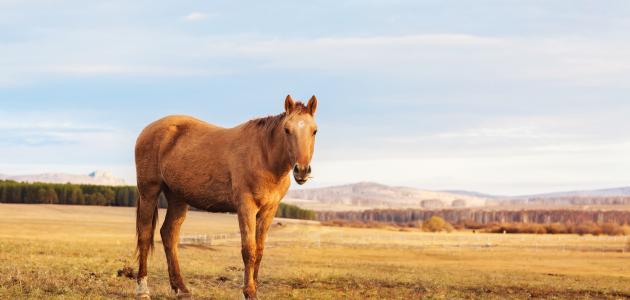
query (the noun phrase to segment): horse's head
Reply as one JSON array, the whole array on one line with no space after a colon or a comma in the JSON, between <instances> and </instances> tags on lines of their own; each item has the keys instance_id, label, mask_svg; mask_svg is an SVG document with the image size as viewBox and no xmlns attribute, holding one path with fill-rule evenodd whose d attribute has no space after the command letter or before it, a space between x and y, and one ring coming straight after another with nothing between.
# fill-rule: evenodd
<instances>
[{"instance_id":1,"label":"horse's head","mask_svg":"<svg viewBox=\"0 0 630 300\"><path fill-rule=\"evenodd\" d=\"M315 138L317 131L317 125L315 121L315 114L317 106L317 99L313 95L306 106L300 102L295 102L289 94L285 101L285 112L286 116L284 124L284 130L286 145L293 168L293 175L296 182L301 185L305 183L309 178L312 170L310 164L314 152Z\"/></svg>"}]
</instances>

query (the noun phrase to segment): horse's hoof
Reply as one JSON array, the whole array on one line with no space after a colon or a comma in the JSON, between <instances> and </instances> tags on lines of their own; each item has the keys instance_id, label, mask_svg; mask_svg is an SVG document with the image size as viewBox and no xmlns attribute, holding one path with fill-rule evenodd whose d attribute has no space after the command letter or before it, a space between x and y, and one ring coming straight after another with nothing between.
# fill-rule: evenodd
<instances>
[{"instance_id":1,"label":"horse's hoof","mask_svg":"<svg viewBox=\"0 0 630 300\"><path fill-rule=\"evenodd\" d=\"M137 283L136 290L136 299L139 300L150 300L150 295L147 282L147 276L140 278Z\"/></svg>"}]
</instances>

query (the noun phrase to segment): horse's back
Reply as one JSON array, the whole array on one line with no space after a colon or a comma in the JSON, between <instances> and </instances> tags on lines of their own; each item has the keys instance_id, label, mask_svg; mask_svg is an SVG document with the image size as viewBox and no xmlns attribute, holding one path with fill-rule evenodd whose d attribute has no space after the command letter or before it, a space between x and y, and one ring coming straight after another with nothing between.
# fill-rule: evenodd
<instances>
[{"instance_id":1,"label":"horse's back","mask_svg":"<svg viewBox=\"0 0 630 300\"><path fill-rule=\"evenodd\" d=\"M184 115L170 115L157 120L147 126L140 135L141 138L144 135L153 135L163 133L170 130L187 130L195 128L203 128L206 130L219 130L223 129L223 128L208 123L193 117Z\"/></svg>"},{"instance_id":2,"label":"horse's back","mask_svg":"<svg viewBox=\"0 0 630 300\"><path fill-rule=\"evenodd\" d=\"M180 115L171 115L157 120L150 124L142 131L137 140L136 145L136 150L144 148L148 145L152 146L151 149L155 150L159 150L160 146L164 147L169 144L169 139L175 139L179 136L195 132L202 133L200 132L208 133L223 130L223 128L210 124L190 116ZM135 156L139 156L137 152Z\"/></svg>"},{"instance_id":3,"label":"horse's back","mask_svg":"<svg viewBox=\"0 0 630 300\"><path fill-rule=\"evenodd\" d=\"M155 174L144 174L147 173L159 173L159 160L165 157L167 153L177 146L179 140L183 137L188 137L205 133L222 130L221 127L215 126L189 116L179 115L171 115L155 121L145 127L138 137L135 146L135 153L136 167L138 174L138 181L142 180L141 175L149 175L148 178Z\"/></svg>"}]
</instances>

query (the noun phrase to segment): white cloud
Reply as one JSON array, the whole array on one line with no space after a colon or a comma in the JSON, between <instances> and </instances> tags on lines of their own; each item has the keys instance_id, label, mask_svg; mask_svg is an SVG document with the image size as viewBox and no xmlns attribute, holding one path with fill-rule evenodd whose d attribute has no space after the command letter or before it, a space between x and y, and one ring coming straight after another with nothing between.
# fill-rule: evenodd
<instances>
[{"instance_id":1,"label":"white cloud","mask_svg":"<svg viewBox=\"0 0 630 300\"><path fill-rule=\"evenodd\" d=\"M167 66L151 65L147 66L141 65L126 65L104 64L70 64L66 65L61 65L43 66L38 70L41 72L84 76L99 75L126 75L149 76L170 76L174 77L183 76L204 76L222 74L226 74L230 72L219 69L211 70L206 70L202 68L191 68L176 66Z\"/></svg>"},{"instance_id":2,"label":"white cloud","mask_svg":"<svg viewBox=\"0 0 630 300\"><path fill-rule=\"evenodd\" d=\"M193 12L184 17L184 20L191 22L194 22L204 20L208 18L208 14L200 12Z\"/></svg>"},{"instance_id":3,"label":"white cloud","mask_svg":"<svg viewBox=\"0 0 630 300\"><path fill-rule=\"evenodd\" d=\"M314 180L309 184L319 186L324 186L341 182L373 181L396 185L404 185L430 189L462 189L482 191L491 193L513 195L565 190L600 188L616 186L625 186L630 180L630 160L627 155L630 150L630 143L605 146L595 151L563 152L550 151L531 153L526 150L505 152L490 156L470 155L455 155L444 153L438 157L410 158L381 158L354 160L316 160L312 163Z\"/></svg>"},{"instance_id":4,"label":"white cloud","mask_svg":"<svg viewBox=\"0 0 630 300\"><path fill-rule=\"evenodd\" d=\"M101 165L109 163L118 165L121 161L128 161L132 164L133 143L135 139L135 133L112 126L101 120L107 117L98 112L65 110L44 112L39 111L23 112L15 114L0 111L0 157L11 158L9 162L15 166L23 164L29 165L44 164L60 164L72 162L68 164L82 164L97 163Z\"/></svg>"},{"instance_id":5,"label":"white cloud","mask_svg":"<svg viewBox=\"0 0 630 300\"><path fill-rule=\"evenodd\" d=\"M542 132L531 127L504 127L502 128L482 128L470 129L458 132L448 132L436 134L435 137L440 138L493 138L516 139L530 139L553 138L561 137L562 135L551 134Z\"/></svg>"},{"instance_id":6,"label":"white cloud","mask_svg":"<svg viewBox=\"0 0 630 300\"><path fill-rule=\"evenodd\" d=\"M630 43L626 41L585 38L536 38L489 37L457 34L425 34L421 35L329 38L255 41L236 47L239 53L264 59L263 67L272 68L314 69L332 71L363 71L386 74L390 76L408 78L414 76L421 79L452 79L502 81L506 79L519 80L563 80L592 85L611 83L619 84L626 79L630 79L630 58L626 55L630 50Z\"/></svg>"},{"instance_id":7,"label":"white cloud","mask_svg":"<svg viewBox=\"0 0 630 300\"><path fill-rule=\"evenodd\" d=\"M360 180L373 180L433 188L460 188L515 191L572 183L597 184L596 180L610 184L627 179L629 144L624 133L629 131L628 104L622 103L630 77L630 41L622 31L628 27L621 9L616 17L601 12L581 11L569 18L544 5L525 5L548 10L548 15L522 19L529 9L510 9L481 7L482 12L504 17L483 19L476 4L474 11L466 7L451 12L460 22L442 23L408 14L419 7L387 3L387 13L379 7L366 10L353 4L339 6L337 13L362 11L365 15L338 23L330 22L313 27L311 20L330 11L316 9L300 12L287 5L278 8L288 18L269 20L259 10L276 9L265 5L192 8L173 17L173 10L166 4L156 3L156 9L147 12L145 5L127 1L94 6L81 3L62 5L42 2L38 11L20 1L1 2L2 23L14 29L2 35L0 54L0 86L26 86L15 91L27 99L42 89L27 86L42 83L44 93L54 84L83 84L74 79L99 76L116 78L112 81L89 78L89 83L106 82L116 88L121 80L152 82L152 77L235 75L220 79L232 83L252 77L264 79L256 85L281 85L295 78L299 85L325 89L331 102L355 92L338 107L363 100L361 109L354 111L373 134L352 134L352 118L330 117L345 127L330 133L331 139L318 150L317 179L331 184ZM64 163L85 166L83 172L91 171L90 163L133 166L132 150L135 134L96 120L69 115L13 116L0 114L0 142L20 146L0 147L0 155L16 163L34 167ZM363 99L377 96L391 106L406 109L386 117L369 111L380 107ZM372 14L398 18L397 23L361 22ZM269 21L257 27L236 20L241 15L252 21ZM524 26L495 26L512 17ZM173 79L173 89L197 86L194 79L184 85ZM50 99L59 99L85 93L62 93ZM395 96L410 99L408 103L391 103ZM45 18L52 8L61 18ZM208 28L204 19L222 24ZM216 18L215 8L226 18ZM323 97L322 116L327 112ZM150 112L137 110L140 117ZM607 114L593 117L599 110ZM569 115L578 110L584 115Z\"/></svg>"},{"instance_id":8,"label":"white cloud","mask_svg":"<svg viewBox=\"0 0 630 300\"><path fill-rule=\"evenodd\" d=\"M369 75L386 80L403 80L409 82L447 81L454 85L461 82L483 82L494 85L509 82L522 85L528 82L545 82L551 80L569 85L606 86L624 86L630 78L630 41L601 38L572 37L542 38L494 37L460 34L424 34L393 36L295 38L275 38L247 35L216 36L198 35L175 31L171 32L99 30L78 30L67 32L51 31L40 39L6 45L0 51L0 85L3 78L20 81L57 74L80 75L109 74L128 74L136 76L203 76L219 74L248 73L264 70L311 70L350 74ZM207 14L193 13L186 17L197 20Z\"/></svg>"},{"instance_id":9,"label":"white cloud","mask_svg":"<svg viewBox=\"0 0 630 300\"><path fill-rule=\"evenodd\" d=\"M606 152L615 149L630 149L630 140L625 142L609 143L577 143L555 144L550 144L535 146L530 149L530 150L538 152L549 153L591 153L595 155L606 155Z\"/></svg>"}]
</instances>

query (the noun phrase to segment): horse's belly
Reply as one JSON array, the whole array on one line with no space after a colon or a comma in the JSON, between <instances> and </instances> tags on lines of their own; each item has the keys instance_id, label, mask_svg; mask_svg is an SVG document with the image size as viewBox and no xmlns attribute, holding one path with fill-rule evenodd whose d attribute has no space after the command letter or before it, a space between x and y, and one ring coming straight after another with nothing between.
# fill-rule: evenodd
<instances>
[{"instance_id":1,"label":"horse's belly","mask_svg":"<svg viewBox=\"0 0 630 300\"><path fill-rule=\"evenodd\" d=\"M187 181L180 182L174 186L169 186L170 189L176 193L190 205L199 209L214 212L231 212L236 211L232 195L232 186L230 178L227 174L205 174L192 177L189 176Z\"/></svg>"},{"instance_id":2,"label":"horse's belly","mask_svg":"<svg viewBox=\"0 0 630 300\"><path fill-rule=\"evenodd\" d=\"M215 189L210 189L205 192L198 195L192 195L187 201L190 205L196 208L207 211L212 212L236 212L236 206L233 200L231 191L224 188L220 188L216 187Z\"/></svg>"}]
</instances>

